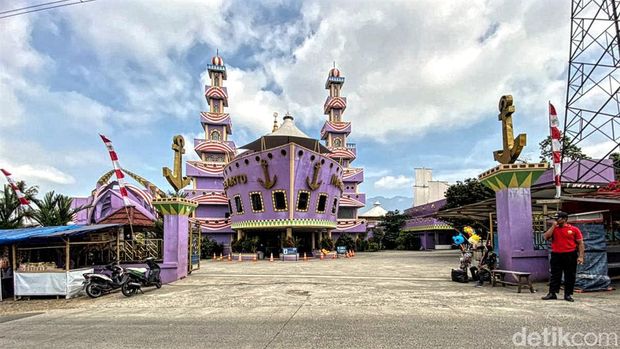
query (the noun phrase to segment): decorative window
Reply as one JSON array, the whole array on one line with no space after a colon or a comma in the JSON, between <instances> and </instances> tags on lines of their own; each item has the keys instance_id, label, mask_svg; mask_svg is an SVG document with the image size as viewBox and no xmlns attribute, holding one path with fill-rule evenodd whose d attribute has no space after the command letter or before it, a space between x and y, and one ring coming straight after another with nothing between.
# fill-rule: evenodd
<instances>
[{"instance_id":1,"label":"decorative window","mask_svg":"<svg viewBox=\"0 0 620 349\"><path fill-rule=\"evenodd\" d=\"M216 130L213 130L210 135L211 135L211 140L217 141L221 141L220 132Z\"/></svg>"},{"instance_id":2,"label":"decorative window","mask_svg":"<svg viewBox=\"0 0 620 349\"><path fill-rule=\"evenodd\" d=\"M214 77L213 81L213 85L216 86L220 86L220 82L219 75L216 74Z\"/></svg>"},{"instance_id":3,"label":"decorative window","mask_svg":"<svg viewBox=\"0 0 620 349\"><path fill-rule=\"evenodd\" d=\"M338 198L334 198L332 209L332 214L336 214L336 212L338 208Z\"/></svg>"},{"instance_id":4,"label":"decorative window","mask_svg":"<svg viewBox=\"0 0 620 349\"><path fill-rule=\"evenodd\" d=\"M308 210L309 203L310 199L310 192L302 190L301 189L298 193L296 209L297 209L297 211L307 212Z\"/></svg>"},{"instance_id":5,"label":"decorative window","mask_svg":"<svg viewBox=\"0 0 620 349\"><path fill-rule=\"evenodd\" d=\"M285 190L275 190L273 191L272 192L272 199L273 203L274 211L286 211L287 209L286 192Z\"/></svg>"},{"instance_id":6,"label":"decorative window","mask_svg":"<svg viewBox=\"0 0 620 349\"><path fill-rule=\"evenodd\" d=\"M220 111L220 101L218 100L213 100L212 105L212 112L217 113L221 112Z\"/></svg>"},{"instance_id":7,"label":"decorative window","mask_svg":"<svg viewBox=\"0 0 620 349\"><path fill-rule=\"evenodd\" d=\"M228 203L229 215L233 213L232 207L230 199L229 198Z\"/></svg>"},{"instance_id":8,"label":"decorative window","mask_svg":"<svg viewBox=\"0 0 620 349\"><path fill-rule=\"evenodd\" d=\"M342 142L340 138L335 138L333 142L335 148L336 147L340 147L342 146Z\"/></svg>"},{"instance_id":9,"label":"decorative window","mask_svg":"<svg viewBox=\"0 0 620 349\"><path fill-rule=\"evenodd\" d=\"M320 193L322 194L319 194L319 198L317 203L317 207L316 209L317 213L324 213L326 209L327 199L328 199L328 195L324 193Z\"/></svg>"},{"instance_id":10,"label":"decorative window","mask_svg":"<svg viewBox=\"0 0 620 349\"><path fill-rule=\"evenodd\" d=\"M243 208L243 206L241 198L238 194L234 197L236 212L238 214L242 214L244 213Z\"/></svg>"},{"instance_id":11,"label":"decorative window","mask_svg":"<svg viewBox=\"0 0 620 349\"><path fill-rule=\"evenodd\" d=\"M263 201L262 194L261 192L251 192L250 194L250 198L252 207L252 211L255 213L260 212L264 212L264 205Z\"/></svg>"}]
</instances>

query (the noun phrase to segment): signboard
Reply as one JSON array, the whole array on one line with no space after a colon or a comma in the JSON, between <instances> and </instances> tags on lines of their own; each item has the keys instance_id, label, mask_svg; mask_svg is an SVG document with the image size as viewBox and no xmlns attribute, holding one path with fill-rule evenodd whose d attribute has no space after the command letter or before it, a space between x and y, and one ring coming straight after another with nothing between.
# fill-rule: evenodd
<instances>
[{"instance_id":1,"label":"signboard","mask_svg":"<svg viewBox=\"0 0 620 349\"><path fill-rule=\"evenodd\" d=\"M189 272L196 270L200 268L200 259L201 237L201 232L199 226L195 226L190 228L189 237L190 241L189 242Z\"/></svg>"},{"instance_id":2,"label":"signboard","mask_svg":"<svg viewBox=\"0 0 620 349\"><path fill-rule=\"evenodd\" d=\"M297 248L283 248L282 253L285 255L296 255L297 253Z\"/></svg>"},{"instance_id":3,"label":"signboard","mask_svg":"<svg viewBox=\"0 0 620 349\"><path fill-rule=\"evenodd\" d=\"M347 252L346 246L337 246L336 249L337 253L340 254L346 254Z\"/></svg>"}]
</instances>

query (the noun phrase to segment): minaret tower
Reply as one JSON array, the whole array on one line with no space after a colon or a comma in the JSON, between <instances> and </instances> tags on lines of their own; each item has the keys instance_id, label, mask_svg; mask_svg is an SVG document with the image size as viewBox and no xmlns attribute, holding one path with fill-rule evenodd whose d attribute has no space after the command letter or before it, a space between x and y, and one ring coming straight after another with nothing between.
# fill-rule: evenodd
<instances>
[{"instance_id":1,"label":"minaret tower","mask_svg":"<svg viewBox=\"0 0 620 349\"><path fill-rule=\"evenodd\" d=\"M187 161L186 168L187 174L192 180L193 188L186 190L188 197L199 202L199 206L195 211L193 219L201 225L203 233L228 247L233 236L233 231L230 227L228 199L225 194L223 184L223 171L226 164L235 156L236 148L234 142L228 140L232 132L232 125L230 115L224 111L228 104L228 91L222 84L227 78L226 67L222 58L217 53L207 66L210 81L210 85L205 85L205 95L208 105L208 111L201 113L201 122L205 135L204 139L194 139L194 149L201 159L197 161Z\"/></svg>"},{"instance_id":2,"label":"minaret tower","mask_svg":"<svg viewBox=\"0 0 620 349\"><path fill-rule=\"evenodd\" d=\"M345 80L340 71L335 66L329 72L324 88L330 91L324 105L324 113L328 117L321 131L321 139L325 141L326 145L332 152L329 156L341 164L344 169L343 178L345 189L339 203L338 222L338 228L333 233L337 235L343 233L357 234L366 232L366 226L363 220L358 219L358 210L365 206L365 194L358 192L358 186L363 180L363 169L350 167L356 156L356 144L346 142L351 130L351 122L344 121L343 114L347 105L346 98L341 96L341 90Z\"/></svg>"}]
</instances>

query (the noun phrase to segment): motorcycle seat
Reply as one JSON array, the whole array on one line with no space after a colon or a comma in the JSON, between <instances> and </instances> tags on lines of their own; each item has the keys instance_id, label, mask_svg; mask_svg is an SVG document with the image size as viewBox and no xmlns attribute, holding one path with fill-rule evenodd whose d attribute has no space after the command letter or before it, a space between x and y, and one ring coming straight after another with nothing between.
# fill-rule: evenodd
<instances>
[{"instance_id":1,"label":"motorcycle seat","mask_svg":"<svg viewBox=\"0 0 620 349\"><path fill-rule=\"evenodd\" d=\"M148 269L146 268L126 268L128 269L126 270L133 271L141 273L146 273Z\"/></svg>"}]
</instances>

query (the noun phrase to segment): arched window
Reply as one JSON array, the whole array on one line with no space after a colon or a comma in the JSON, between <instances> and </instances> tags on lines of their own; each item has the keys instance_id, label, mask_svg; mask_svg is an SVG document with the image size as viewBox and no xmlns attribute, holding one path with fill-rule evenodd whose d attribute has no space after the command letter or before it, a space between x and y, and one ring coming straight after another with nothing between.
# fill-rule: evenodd
<instances>
[{"instance_id":1,"label":"arched window","mask_svg":"<svg viewBox=\"0 0 620 349\"><path fill-rule=\"evenodd\" d=\"M220 141L221 140L220 133L219 131L215 130L211 132L211 140L218 141Z\"/></svg>"}]
</instances>

